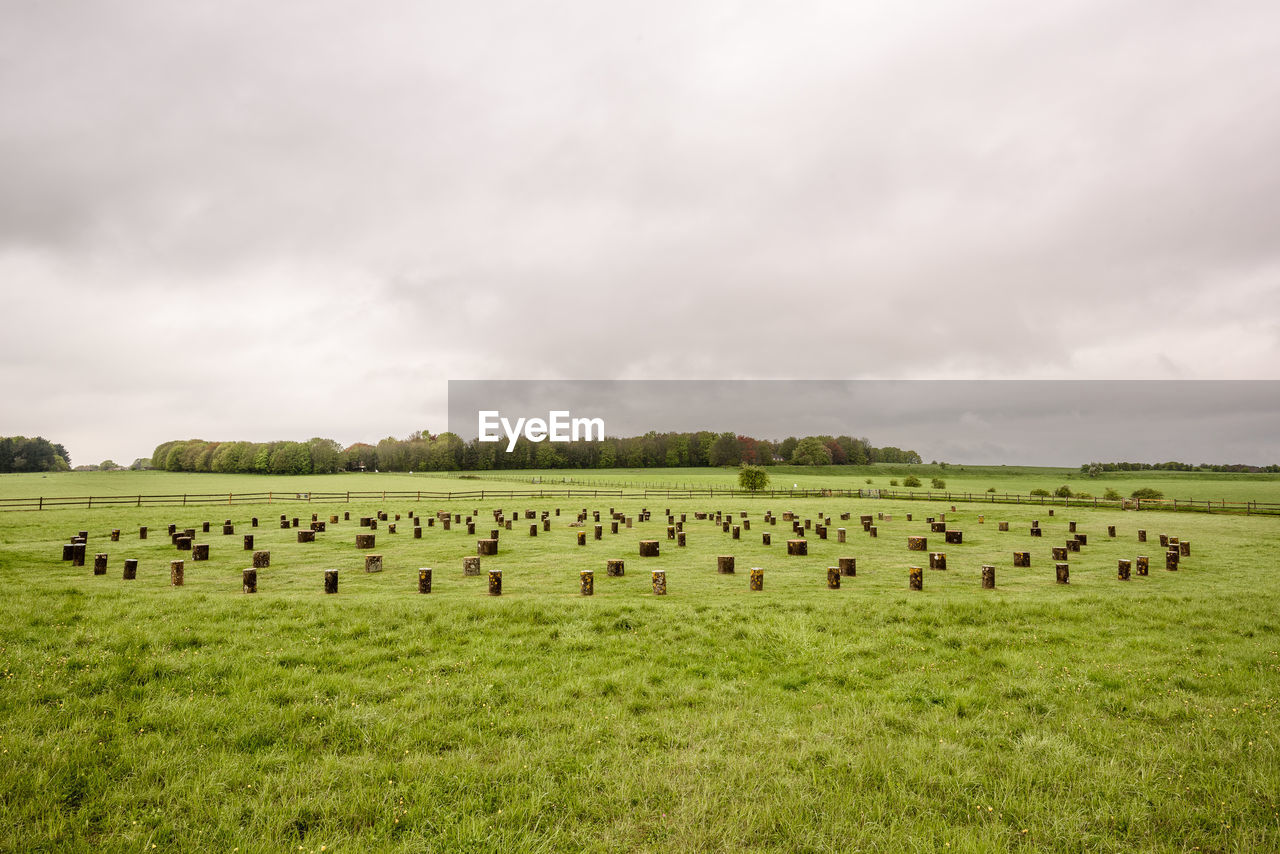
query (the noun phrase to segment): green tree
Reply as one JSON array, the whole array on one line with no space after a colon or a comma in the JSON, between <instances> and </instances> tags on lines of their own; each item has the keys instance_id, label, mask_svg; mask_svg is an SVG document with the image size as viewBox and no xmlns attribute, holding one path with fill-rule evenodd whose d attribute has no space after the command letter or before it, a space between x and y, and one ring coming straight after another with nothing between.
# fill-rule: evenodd
<instances>
[{"instance_id":1,"label":"green tree","mask_svg":"<svg viewBox=\"0 0 1280 854\"><path fill-rule=\"evenodd\" d=\"M770 475L761 466L747 465L742 465L738 475L738 483L741 488L752 492L761 491L769 485Z\"/></svg>"},{"instance_id":2,"label":"green tree","mask_svg":"<svg viewBox=\"0 0 1280 854\"><path fill-rule=\"evenodd\" d=\"M910 475L903 479L902 484L904 487L911 488L919 488L922 484L919 478L914 475Z\"/></svg>"},{"instance_id":3,"label":"green tree","mask_svg":"<svg viewBox=\"0 0 1280 854\"><path fill-rule=\"evenodd\" d=\"M827 465L831 463L831 451L818 437L806 437L798 442L789 462L794 465Z\"/></svg>"},{"instance_id":4,"label":"green tree","mask_svg":"<svg viewBox=\"0 0 1280 854\"><path fill-rule=\"evenodd\" d=\"M946 481L940 478L935 477L931 479L931 488L940 490L945 489L946 485Z\"/></svg>"}]
</instances>

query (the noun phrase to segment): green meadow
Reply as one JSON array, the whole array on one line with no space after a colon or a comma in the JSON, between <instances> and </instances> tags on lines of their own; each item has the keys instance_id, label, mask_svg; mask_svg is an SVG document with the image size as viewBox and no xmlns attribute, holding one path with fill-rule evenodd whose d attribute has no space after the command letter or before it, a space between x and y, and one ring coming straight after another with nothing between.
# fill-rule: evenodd
<instances>
[{"instance_id":1,"label":"green meadow","mask_svg":"<svg viewBox=\"0 0 1280 854\"><path fill-rule=\"evenodd\" d=\"M701 499L523 499L123 508L0 513L0 851L958 851L1280 851L1280 538L1275 517L957 504L828 498L715 498ZM425 489L448 479L412 474L298 478L142 473L0 477L3 495L47 495L31 485L86 494ZM502 596L461 570L498 510L549 512L550 531L522 517L500 531L498 556L481 558L482 570L502 570ZM808 531L808 556L787 556L790 522L765 523L764 511L835 515L827 540ZM908 565L928 565L928 555L907 550L907 535L927 535L929 551L946 552L947 571L924 570L924 591L907 590ZM245 533L272 556L253 596L241 593ZM385 570L365 574L357 519L387 511L375 534ZM1070 584L1056 584L1051 547L1065 545L1071 520L1089 543L1069 556ZM166 525L199 529L211 559L198 563L169 543ZM476 533L435 523L414 539L410 511L430 518L438 510L475 517ZM304 544L278 518L298 519L351 515ZM61 561L63 543L81 529L89 532L86 567ZM1184 477L1166 495L1230 488L1236 480ZM1166 571L1160 533L1191 541L1191 554ZM1117 580L1117 560L1150 555L1150 576ZM923 519L944 514L964 543L946 546ZM749 518L739 540L695 511ZM686 516L687 547L666 538L666 510ZM582 509L602 512L602 539L571 525ZM857 573L828 590L826 568L855 556ZM635 518L645 506L653 519L610 533L611 508ZM872 539L857 521L860 514L887 514ZM169 561L185 558L185 585L170 586ZM418 568L433 568L433 592L417 593ZM323 570L339 570L339 593L322 593ZM997 589L980 589L981 565L996 566ZM594 596L579 595L579 572L594 570ZM666 571L668 595L652 593L651 570ZM639 540L659 539L660 556L640 558ZM748 590L749 568L764 569L764 591ZM735 556L735 574L717 574L717 555ZM1274 497L1275 480L1257 479L1245 487ZM625 559L624 577L606 577L607 559ZM136 581L121 578L125 558L139 560ZM108 554L106 575L93 575L93 554ZM1031 567L1014 568L1012 553L1031 551ZM600 480L634 481L634 472L606 472ZM886 486L893 472L858 473Z\"/></svg>"}]
</instances>

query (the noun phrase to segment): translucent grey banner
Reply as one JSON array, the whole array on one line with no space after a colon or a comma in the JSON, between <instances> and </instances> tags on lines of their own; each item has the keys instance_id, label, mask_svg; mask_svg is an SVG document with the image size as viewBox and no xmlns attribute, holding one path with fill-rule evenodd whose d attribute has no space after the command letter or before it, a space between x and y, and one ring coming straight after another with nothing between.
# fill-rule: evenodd
<instances>
[{"instance_id":1,"label":"translucent grey banner","mask_svg":"<svg viewBox=\"0 0 1280 854\"><path fill-rule=\"evenodd\" d=\"M469 441L485 432L505 450L509 428L535 428L532 436L567 436L600 423L608 437L691 431L731 432L772 440L811 435L850 436L918 452L923 459L973 464L1078 465L1089 461L1180 462L1266 465L1280 462L1280 381L884 381L862 380L517 381L453 380L449 381L449 430Z\"/></svg>"}]
</instances>

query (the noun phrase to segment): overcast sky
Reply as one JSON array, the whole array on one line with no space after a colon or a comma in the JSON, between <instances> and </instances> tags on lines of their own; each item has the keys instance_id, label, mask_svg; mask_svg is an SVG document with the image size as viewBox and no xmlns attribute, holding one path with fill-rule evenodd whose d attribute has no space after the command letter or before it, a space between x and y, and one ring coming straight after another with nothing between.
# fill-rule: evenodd
<instances>
[{"instance_id":1,"label":"overcast sky","mask_svg":"<svg viewBox=\"0 0 1280 854\"><path fill-rule=\"evenodd\" d=\"M4 333L0 340L0 434L41 434L67 445L75 462L130 461L166 439L336 438L343 443L444 428L449 378L1280 378L1280 3L1248 2L697 3L693 2L432 3L64 2L0 0L0 264ZM897 437L850 424L846 432L897 445Z\"/></svg>"}]
</instances>

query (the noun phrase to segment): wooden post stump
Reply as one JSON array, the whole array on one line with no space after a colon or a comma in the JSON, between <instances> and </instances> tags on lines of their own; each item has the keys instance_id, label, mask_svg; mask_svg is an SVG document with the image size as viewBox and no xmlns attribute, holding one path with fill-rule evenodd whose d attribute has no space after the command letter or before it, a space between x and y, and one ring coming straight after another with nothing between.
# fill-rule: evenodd
<instances>
[{"instance_id":1,"label":"wooden post stump","mask_svg":"<svg viewBox=\"0 0 1280 854\"><path fill-rule=\"evenodd\" d=\"M176 524L170 523L167 527L167 534L171 536L177 532Z\"/></svg>"},{"instance_id":2,"label":"wooden post stump","mask_svg":"<svg viewBox=\"0 0 1280 854\"><path fill-rule=\"evenodd\" d=\"M1161 547L1167 547L1168 543L1168 535L1164 534L1159 534L1159 540Z\"/></svg>"},{"instance_id":3,"label":"wooden post stump","mask_svg":"<svg viewBox=\"0 0 1280 854\"><path fill-rule=\"evenodd\" d=\"M376 573L383 571L383 557L379 554L370 554L365 557L364 568L366 573Z\"/></svg>"},{"instance_id":4,"label":"wooden post stump","mask_svg":"<svg viewBox=\"0 0 1280 854\"><path fill-rule=\"evenodd\" d=\"M257 590L257 569L247 568L242 571L242 592L245 594L256 594Z\"/></svg>"},{"instance_id":5,"label":"wooden post stump","mask_svg":"<svg viewBox=\"0 0 1280 854\"><path fill-rule=\"evenodd\" d=\"M945 553L937 552L932 552L930 556L929 568L932 570L945 570L947 569Z\"/></svg>"},{"instance_id":6,"label":"wooden post stump","mask_svg":"<svg viewBox=\"0 0 1280 854\"><path fill-rule=\"evenodd\" d=\"M175 587L184 585L184 560L172 560L170 563L170 578L171 586ZM133 577L128 574L128 569L126 566L126 577Z\"/></svg>"},{"instance_id":7,"label":"wooden post stump","mask_svg":"<svg viewBox=\"0 0 1280 854\"><path fill-rule=\"evenodd\" d=\"M1129 581L1130 577L1131 561L1128 559L1118 559L1118 572L1117 574L1118 580L1125 581Z\"/></svg>"},{"instance_id":8,"label":"wooden post stump","mask_svg":"<svg viewBox=\"0 0 1280 854\"><path fill-rule=\"evenodd\" d=\"M491 596L500 596L502 592L502 571L499 569L492 569L488 571L488 594Z\"/></svg>"},{"instance_id":9,"label":"wooden post stump","mask_svg":"<svg viewBox=\"0 0 1280 854\"><path fill-rule=\"evenodd\" d=\"M654 595L666 595L667 589L665 570L652 570L652 587Z\"/></svg>"},{"instance_id":10,"label":"wooden post stump","mask_svg":"<svg viewBox=\"0 0 1280 854\"><path fill-rule=\"evenodd\" d=\"M1009 522L1005 521L999 521L998 524L998 532L1009 532Z\"/></svg>"},{"instance_id":11,"label":"wooden post stump","mask_svg":"<svg viewBox=\"0 0 1280 854\"><path fill-rule=\"evenodd\" d=\"M536 523L529 526L529 537L538 537L538 526Z\"/></svg>"},{"instance_id":12,"label":"wooden post stump","mask_svg":"<svg viewBox=\"0 0 1280 854\"><path fill-rule=\"evenodd\" d=\"M1054 509L1050 509L1048 510L1048 514L1051 518L1052 517L1056 514Z\"/></svg>"},{"instance_id":13,"label":"wooden post stump","mask_svg":"<svg viewBox=\"0 0 1280 854\"><path fill-rule=\"evenodd\" d=\"M856 577L856 558L852 557L840 557L838 560L838 569L841 575L848 577Z\"/></svg>"},{"instance_id":14,"label":"wooden post stump","mask_svg":"<svg viewBox=\"0 0 1280 854\"><path fill-rule=\"evenodd\" d=\"M623 560L606 560L606 575L609 577L621 577L625 575L625 564Z\"/></svg>"},{"instance_id":15,"label":"wooden post stump","mask_svg":"<svg viewBox=\"0 0 1280 854\"><path fill-rule=\"evenodd\" d=\"M387 528L387 533L393 535L397 533L397 523L388 523ZM470 525L468 528L468 534L474 534L474 525Z\"/></svg>"},{"instance_id":16,"label":"wooden post stump","mask_svg":"<svg viewBox=\"0 0 1280 854\"><path fill-rule=\"evenodd\" d=\"M931 533L945 533L946 529L946 525L945 522L934 522L930 524L930 529Z\"/></svg>"},{"instance_id":17,"label":"wooden post stump","mask_svg":"<svg viewBox=\"0 0 1280 854\"><path fill-rule=\"evenodd\" d=\"M62 561L73 561L76 543L68 543L63 545L62 550Z\"/></svg>"},{"instance_id":18,"label":"wooden post stump","mask_svg":"<svg viewBox=\"0 0 1280 854\"><path fill-rule=\"evenodd\" d=\"M1109 538L1113 538L1116 537L1116 526L1110 524L1107 529Z\"/></svg>"},{"instance_id":19,"label":"wooden post stump","mask_svg":"<svg viewBox=\"0 0 1280 854\"><path fill-rule=\"evenodd\" d=\"M722 531L726 533L730 532L731 524L727 519L722 522Z\"/></svg>"},{"instance_id":20,"label":"wooden post stump","mask_svg":"<svg viewBox=\"0 0 1280 854\"><path fill-rule=\"evenodd\" d=\"M981 585L983 589L995 589L995 567L992 565L983 565L981 571Z\"/></svg>"},{"instance_id":21,"label":"wooden post stump","mask_svg":"<svg viewBox=\"0 0 1280 854\"><path fill-rule=\"evenodd\" d=\"M615 520L611 522L611 534L618 534L619 530L619 521Z\"/></svg>"},{"instance_id":22,"label":"wooden post stump","mask_svg":"<svg viewBox=\"0 0 1280 854\"><path fill-rule=\"evenodd\" d=\"M734 556L722 555L717 557L717 572L720 574L734 574L735 560Z\"/></svg>"},{"instance_id":23,"label":"wooden post stump","mask_svg":"<svg viewBox=\"0 0 1280 854\"><path fill-rule=\"evenodd\" d=\"M659 556L659 541L655 540L641 540L639 543L639 554L643 557L655 557Z\"/></svg>"},{"instance_id":24,"label":"wooden post stump","mask_svg":"<svg viewBox=\"0 0 1280 854\"><path fill-rule=\"evenodd\" d=\"M296 534L297 543L311 543L315 542L315 531L307 529L299 529Z\"/></svg>"},{"instance_id":25,"label":"wooden post stump","mask_svg":"<svg viewBox=\"0 0 1280 854\"><path fill-rule=\"evenodd\" d=\"M580 592L582 596L592 596L594 591L594 571L589 569L580 570Z\"/></svg>"},{"instance_id":26,"label":"wooden post stump","mask_svg":"<svg viewBox=\"0 0 1280 854\"><path fill-rule=\"evenodd\" d=\"M732 531L732 539L736 540L740 539L741 530L741 526L733 526Z\"/></svg>"},{"instance_id":27,"label":"wooden post stump","mask_svg":"<svg viewBox=\"0 0 1280 854\"><path fill-rule=\"evenodd\" d=\"M945 532L944 537L945 543L950 544L962 544L963 534L961 530L949 530Z\"/></svg>"},{"instance_id":28,"label":"wooden post stump","mask_svg":"<svg viewBox=\"0 0 1280 854\"><path fill-rule=\"evenodd\" d=\"M477 542L477 554L481 556L492 556L497 554L498 546L498 541L495 537L488 539L479 539Z\"/></svg>"},{"instance_id":29,"label":"wooden post stump","mask_svg":"<svg viewBox=\"0 0 1280 854\"><path fill-rule=\"evenodd\" d=\"M451 531L451 519L446 515L441 521L443 530L447 531ZM510 524L510 520L508 520L508 525Z\"/></svg>"},{"instance_id":30,"label":"wooden post stump","mask_svg":"<svg viewBox=\"0 0 1280 854\"><path fill-rule=\"evenodd\" d=\"M1032 527L1029 532L1031 537L1042 537L1042 530L1038 527Z\"/></svg>"},{"instance_id":31,"label":"wooden post stump","mask_svg":"<svg viewBox=\"0 0 1280 854\"><path fill-rule=\"evenodd\" d=\"M336 569L328 569L324 571L323 582L323 590L325 594L336 594L338 591L339 571Z\"/></svg>"},{"instance_id":32,"label":"wooden post stump","mask_svg":"<svg viewBox=\"0 0 1280 854\"><path fill-rule=\"evenodd\" d=\"M250 551L254 550L254 535L251 534L247 535L243 535L243 550Z\"/></svg>"},{"instance_id":33,"label":"wooden post stump","mask_svg":"<svg viewBox=\"0 0 1280 854\"><path fill-rule=\"evenodd\" d=\"M1077 533L1074 538L1077 543L1081 546L1086 546L1088 543L1088 535L1085 533Z\"/></svg>"},{"instance_id":34,"label":"wooden post stump","mask_svg":"<svg viewBox=\"0 0 1280 854\"><path fill-rule=\"evenodd\" d=\"M923 587L923 571L921 567L915 566L909 566L909 590L922 591Z\"/></svg>"},{"instance_id":35,"label":"wooden post stump","mask_svg":"<svg viewBox=\"0 0 1280 854\"><path fill-rule=\"evenodd\" d=\"M270 551L262 550L254 551L252 558L252 564L254 568L267 568L270 564Z\"/></svg>"},{"instance_id":36,"label":"wooden post stump","mask_svg":"<svg viewBox=\"0 0 1280 854\"><path fill-rule=\"evenodd\" d=\"M257 517L253 517L251 520L251 527L255 528L259 526L259 522Z\"/></svg>"},{"instance_id":37,"label":"wooden post stump","mask_svg":"<svg viewBox=\"0 0 1280 854\"><path fill-rule=\"evenodd\" d=\"M357 549L370 549L375 547L376 535L372 534L357 534L355 538L355 545Z\"/></svg>"},{"instance_id":38,"label":"wooden post stump","mask_svg":"<svg viewBox=\"0 0 1280 854\"><path fill-rule=\"evenodd\" d=\"M762 541L763 545L767 546L771 545L771 536L770 532L764 532L762 535Z\"/></svg>"},{"instance_id":39,"label":"wooden post stump","mask_svg":"<svg viewBox=\"0 0 1280 854\"><path fill-rule=\"evenodd\" d=\"M807 540L803 539L791 539L787 541L787 552L789 556L807 556Z\"/></svg>"},{"instance_id":40,"label":"wooden post stump","mask_svg":"<svg viewBox=\"0 0 1280 854\"><path fill-rule=\"evenodd\" d=\"M764 576L764 572L762 568L756 567L752 567L749 573L749 590L758 592L763 590Z\"/></svg>"},{"instance_id":41,"label":"wooden post stump","mask_svg":"<svg viewBox=\"0 0 1280 854\"><path fill-rule=\"evenodd\" d=\"M877 526L872 525L868 530L869 535L873 538L878 538L878 530Z\"/></svg>"},{"instance_id":42,"label":"wooden post stump","mask_svg":"<svg viewBox=\"0 0 1280 854\"><path fill-rule=\"evenodd\" d=\"M1077 529L1077 523L1074 521L1069 521L1068 525L1068 529L1069 533L1075 533Z\"/></svg>"},{"instance_id":43,"label":"wooden post stump","mask_svg":"<svg viewBox=\"0 0 1280 854\"><path fill-rule=\"evenodd\" d=\"M228 523L223 525L222 530L223 535L234 535L234 527L232 524Z\"/></svg>"},{"instance_id":44,"label":"wooden post stump","mask_svg":"<svg viewBox=\"0 0 1280 854\"><path fill-rule=\"evenodd\" d=\"M1137 535L1137 542L1146 542L1147 536L1147 532L1144 530L1138 530Z\"/></svg>"},{"instance_id":45,"label":"wooden post stump","mask_svg":"<svg viewBox=\"0 0 1280 854\"><path fill-rule=\"evenodd\" d=\"M1015 551L1013 554L1013 566L1018 567L1030 567L1031 563L1031 553L1026 551Z\"/></svg>"},{"instance_id":46,"label":"wooden post stump","mask_svg":"<svg viewBox=\"0 0 1280 854\"><path fill-rule=\"evenodd\" d=\"M1069 584L1069 563L1055 563L1056 582L1059 584Z\"/></svg>"},{"instance_id":47,"label":"wooden post stump","mask_svg":"<svg viewBox=\"0 0 1280 854\"><path fill-rule=\"evenodd\" d=\"M1052 547L1052 556L1054 561L1064 561L1068 559L1068 552L1066 547Z\"/></svg>"},{"instance_id":48,"label":"wooden post stump","mask_svg":"<svg viewBox=\"0 0 1280 854\"><path fill-rule=\"evenodd\" d=\"M205 520L202 524L202 532L207 534L210 530L210 522Z\"/></svg>"},{"instance_id":49,"label":"wooden post stump","mask_svg":"<svg viewBox=\"0 0 1280 854\"><path fill-rule=\"evenodd\" d=\"M140 540L144 540L148 538L148 530L147 526L139 526L138 537Z\"/></svg>"},{"instance_id":50,"label":"wooden post stump","mask_svg":"<svg viewBox=\"0 0 1280 854\"><path fill-rule=\"evenodd\" d=\"M291 528L295 528L299 527L300 521L299 517L293 517L291 521Z\"/></svg>"},{"instance_id":51,"label":"wooden post stump","mask_svg":"<svg viewBox=\"0 0 1280 854\"><path fill-rule=\"evenodd\" d=\"M1188 540L1181 540L1179 543L1179 552L1181 556L1191 556L1191 542Z\"/></svg>"},{"instance_id":52,"label":"wooden post stump","mask_svg":"<svg viewBox=\"0 0 1280 854\"><path fill-rule=\"evenodd\" d=\"M335 513L334 515L330 515L329 520L329 524L339 524L339 518Z\"/></svg>"},{"instance_id":53,"label":"wooden post stump","mask_svg":"<svg viewBox=\"0 0 1280 854\"><path fill-rule=\"evenodd\" d=\"M1171 571L1177 571L1179 564L1179 552L1175 549L1170 549L1166 554L1166 570Z\"/></svg>"},{"instance_id":54,"label":"wooden post stump","mask_svg":"<svg viewBox=\"0 0 1280 854\"><path fill-rule=\"evenodd\" d=\"M1066 541L1066 549L1070 552L1080 552L1080 544L1079 540L1074 538Z\"/></svg>"},{"instance_id":55,"label":"wooden post stump","mask_svg":"<svg viewBox=\"0 0 1280 854\"><path fill-rule=\"evenodd\" d=\"M923 536L908 536L908 550L915 551L927 551L927 538Z\"/></svg>"},{"instance_id":56,"label":"wooden post stump","mask_svg":"<svg viewBox=\"0 0 1280 854\"><path fill-rule=\"evenodd\" d=\"M576 534L577 545L582 546L586 545L586 531L577 531Z\"/></svg>"},{"instance_id":57,"label":"wooden post stump","mask_svg":"<svg viewBox=\"0 0 1280 854\"><path fill-rule=\"evenodd\" d=\"M106 573L108 557L108 554L104 553L97 553L94 558L93 573L96 575L102 575Z\"/></svg>"},{"instance_id":58,"label":"wooden post stump","mask_svg":"<svg viewBox=\"0 0 1280 854\"><path fill-rule=\"evenodd\" d=\"M342 515L343 521L349 521L350 519L350 512L348 511L344 511Z\"/></svg>"},{"instance_id":59,"label":"wooden post stump","mask_svg":"<svg viewBox=\"0 0 1280 854\"><path fill-rule=\"evenodd\" d=\"M209 557L209 544L193 544L191 549L193 561L206 561Z\"/></svg>"},{"instance_id":60,"label":"wooden post stump","mask_svg":"<svg viewBox=\"0 0 1280 854\"><path fill-rule=\"evenodd\" d=\"M475 522L470 522L466 524L466 531L468 535L475 536ZM393 524L389 526L393 534L396 526Z\"/></svg>"},{"instance_id":61,"label":"wooden post stump","mask_svg":"<svg viewBox=\"0 0 1280 854\"><path fill-rule=\"evenodd\" d=\"M601 540L603 535L603 524L595 524L593 527L593 538L596 540Z\"/></svg>"},{"instance_id":62,"label":"wooden post stump","mask_svg":"<svg viewBox=\"0 0 1280 854\"><path fill-rule=\"evenodd\" d=\"M1137 559L1136 571L1138 576L1147 576L1149 573L1149 556L1138 556Z\"/></svg>"},{"instance_id":63,"label":"wooden post stump","mask_svg":"<svg viewBox=\"0 0 1280 854\"><path fill-rule=\"evenodd\" d=\"M687 543L686 540L686 532L682 531L677 531L677 547L685 547Z\"/></svg>"},{"instance_id":64,"label":"wooden post stump","mask_svg":"<svg viewBox=\"0 0 1280 854\"><path fill-rule=\"evenodd\" d=\"M827 589L840 589L841 580L841 574L838 566L827 567Z\"/></svg>"},{"instance_id":65,"label":"wooden post stump","mask_svg":"<svg viewBox=\"0 0 1280 854\"><path fill-rule=\"evenodd\" d=\"M463 575L473 577L481 575L481 561L479 556L473 556L471 557L464 557L462 562L463 570Z\"/></svg>"},{"instance_id":66,"label":"wooden post stump","mask_svg":"<svg viewBox=\"0 0 1280 854\"><path fill-rule=\"evenodd\" d=\"M115 542L119 542L120 533L119 529L113 529L110 534L110 541Z\"/></svg>"},{"instance_id":67,"label":"wooden post stump","mask_svg":"<svg viewBox=\"0 0 1280 854\"><path fill-rule=\"evenodd\" d=\"M413 538L418 539L422 539L422 533L423 529L419 526L415 526L413 529Z\"/></svg>"},{"instance_id":68,"label":"wooden post stump","mask_svg":"<svg viewBox=\"0 0 1280 854\"><path fill-rule=\"evenodd\" d=\"M187 536L178 536L176 539L176 549L184 551L192 551L192 538Z\"/></svg>"}]
</instances>

